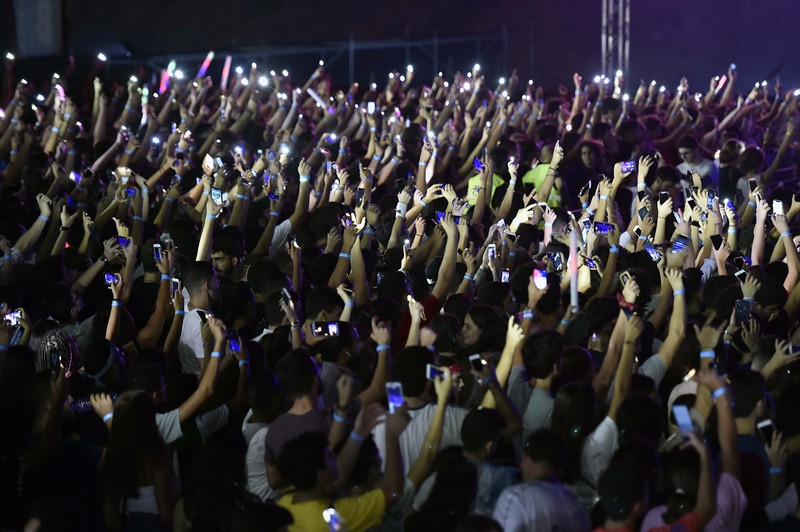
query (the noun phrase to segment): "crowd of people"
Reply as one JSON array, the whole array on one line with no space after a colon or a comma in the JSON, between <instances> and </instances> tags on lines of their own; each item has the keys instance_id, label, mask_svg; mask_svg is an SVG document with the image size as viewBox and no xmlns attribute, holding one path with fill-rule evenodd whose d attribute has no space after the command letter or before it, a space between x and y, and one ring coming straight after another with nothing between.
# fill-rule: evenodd
<instances>
[{"instance_id":1,"label":"crowd of people","mask_svg":"<svg viewBox=\"0 0 800 532\"><path fill-rule=\"evenodd\" d=\"M800 333L800 239L790 229L800 203L794 178L800 159L794 136L800 93L765 82L742 89L735 68L711 79L707 92L691 92L685 78L673 92L649 82L632 83L620 74L550 91L512 75L493 86L478 68L418 83L412 68L390 74L385 85L337 87L322 65L302 84L258 65L237 69L224 83L171 71L159 88L142 69L125 82L109 78L99 61L85 84L69 71L39 81L18 79L7 61L8 87L16 87L0 122L0 250L0 427L0 527L21 530L327 530L588 531L799 530L800 464Z\"/></svg>"}]
</instances>

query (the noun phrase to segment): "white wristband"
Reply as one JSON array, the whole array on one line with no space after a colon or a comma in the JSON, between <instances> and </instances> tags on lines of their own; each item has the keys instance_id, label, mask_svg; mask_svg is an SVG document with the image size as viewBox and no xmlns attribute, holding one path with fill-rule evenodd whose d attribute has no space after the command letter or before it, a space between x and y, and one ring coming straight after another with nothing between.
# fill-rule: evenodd
<instances>
[{"instance_id":1,"label":"white wristband","mask_svg":"<svg viewBox=\"0 0 800 532\"><path fill-rule=\"evenodd\" d=\"M406 214L408 209L408 205L400 202L398 202L396 206L395 210L398 216L403 217L405 217Z\"/></svg>"}]
</instances>

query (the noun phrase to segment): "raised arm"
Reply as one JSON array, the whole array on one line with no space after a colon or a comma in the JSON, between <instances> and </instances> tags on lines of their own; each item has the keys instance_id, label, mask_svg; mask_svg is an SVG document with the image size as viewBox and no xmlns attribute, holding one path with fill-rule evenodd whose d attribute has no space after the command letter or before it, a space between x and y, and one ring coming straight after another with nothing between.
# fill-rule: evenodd
<instances>
[{"instance_id":1,"label":"raised arm","mask_svg":"<svg viewBox=\"0 0 800 532\"><path fill-rule=\"evenodd\" d=\"M612 420L616 421L616 415L619 408L627 395L629 389L633 371L632 370L636 353L638 350L638 342L644 328L644 321L638 316L632 315L627 317L624 327L624 342L621 359L616 371L614 383L614 390L609 410L608 415Z\"/></svg>"},{"instance_id":2,"label":"raised arm","mask_svg":"<svg viewBox=\"0 0 800 532\"><path fill-rule=\"evenodd\" d=\"M415 491L418 490L429 474L439 450L443 430L444 416L447 406L447 401L452 391L452 378L449 368L443 366L442 370L444 377L435 379L434 384L437 400L436 409L425 437L420 454L409 470L407 477L413 484Z\"/></svg>"}]
</instances>

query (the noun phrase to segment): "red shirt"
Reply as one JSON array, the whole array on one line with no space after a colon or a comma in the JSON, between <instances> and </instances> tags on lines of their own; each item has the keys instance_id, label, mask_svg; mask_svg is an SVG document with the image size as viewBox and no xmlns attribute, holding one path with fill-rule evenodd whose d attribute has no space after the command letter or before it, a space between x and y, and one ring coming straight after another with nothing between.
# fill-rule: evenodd
<instances>
[{"instance_id":1,"label":"red shirt","mask_svg":"<svg viewBox=\"0 0 800 532\"><path fill-rule=\"evenodd\" d=\"M411 316L407 309L403 313L394 331L392 343L392 351L395 353L404 348L407 339L411 324ZM436 296L431 294L421 301L424 310L425 318L420 325L424 326L441 310L441 303Z\"/></svg>"}]
</instances>

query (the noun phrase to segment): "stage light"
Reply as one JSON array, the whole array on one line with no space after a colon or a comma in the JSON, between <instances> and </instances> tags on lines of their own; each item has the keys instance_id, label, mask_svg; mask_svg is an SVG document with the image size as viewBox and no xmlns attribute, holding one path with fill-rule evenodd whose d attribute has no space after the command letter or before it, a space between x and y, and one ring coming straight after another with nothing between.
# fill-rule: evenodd
<instances>
[{"instance_id":1,"label":"stage light","mask_svg":"<svg viewBox=\"0 0 800 532\"><path fill-rule=\"evenodd\" d=\"M97 54L97 59L103 62L107 61L107 56L103 53L102 52Z\"/></svg>"}]
</instances>

